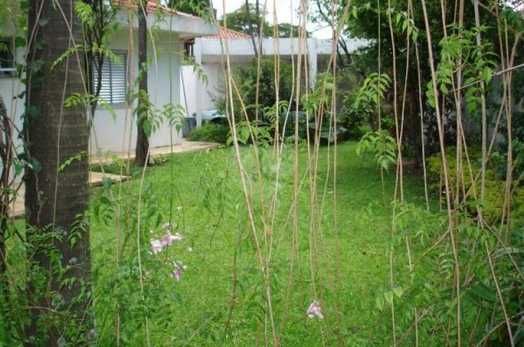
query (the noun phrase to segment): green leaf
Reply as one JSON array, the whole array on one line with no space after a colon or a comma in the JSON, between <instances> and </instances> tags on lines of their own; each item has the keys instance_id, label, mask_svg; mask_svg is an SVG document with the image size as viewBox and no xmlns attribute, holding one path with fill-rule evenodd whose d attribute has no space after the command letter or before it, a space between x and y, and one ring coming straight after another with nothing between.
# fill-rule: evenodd
<instances>
[{"instance_id":1,"label":"green leaf","mask_svg":"<svg viewBox=\"0 0 524 347\"><path fill-rule=\"evenodd\" d=\"M394 287L393 290L394 294L399 298L403 295L403 290L402 288L397 286L398 287Z\"/></svg>"},{"instance_id":2,"label":"green leaf","mask_svg":"<svg viewBox=\"0 0 524 347\"><path fill-rule=\"evenodd\" d=\"M497 302L497 299L496 294L494 290L492 290L483 284L483 283L479 282L478 284L470 288L469 292L475 297L479 299L482 299L493 303Z\"/></svg>"},{"instance_id":3,"label":"green leaf","mask_svg":"<svg viewBox=\"0 0 524 347\"><path fill-rule=\"evenodd\" d=\"M379 310L383 310L384 306L384 297L382 296L378 296L376 299L376 306Z\"/></svg>"},{"instance_id":4,"label":"green leaf","mask_svg":"<svg viewBox=\"0 0 524 347\"><path fill-rule=\"evenodd\" d=\"M386 291L388 292L384 293L384 297L387 303L391 305L393 304L393 292L391 291Z\"/></svg>"}]
</instances>

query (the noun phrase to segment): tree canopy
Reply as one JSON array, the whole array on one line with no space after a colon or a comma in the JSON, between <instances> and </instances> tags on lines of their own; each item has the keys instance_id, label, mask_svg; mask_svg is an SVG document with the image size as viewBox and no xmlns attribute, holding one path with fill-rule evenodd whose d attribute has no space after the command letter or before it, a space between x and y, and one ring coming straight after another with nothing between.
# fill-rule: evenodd
<instances>
[{"instance_id":1,"label":"tree canopy","mask_svg":"<svg viewBox=\"0 0 524 347\"><path fill-rule=\"evenodd\" d=\"M398 88L402 88L405 81L409 97L405 100L395 100L391 92L384 96L390 105L383 106L384 117L392 117L393 102L397 103L399 109L405 101L406 137L415 148L420 137L419 129L407 125L417 121L420 110L417 104L419 79L417 64L420 66L420 83L422 87L423 112L429 127L435 127L435 119L431 105L431 94L427 92L431 77L427 39L425 33L425 22L421 3L416 1L392 0L371 2L367 0L352 0L347 12L348 18L344 18L346 0L340 2L335 21L345 21L342 37L338 47L339 63L343 66L350 65L363 76L377 72L389 75L396 75ZM479 74L481 69L487 69L489 65L500 65L501 59L497 21L508 21L508 42L513 42L523 24L522 17L510 6L491 1L480 11L481 28L475 27L475 16L473 3L466 1L464 5L463 24L461 28L457 21L457 6L448 6L443 9L439 1L427 1L427 9L432 39L433 52L437 66L444 60L452 59L450 55L464 55L463 68L471 79L478 79L471 74ZM441 101L449 106L455 102L448 88L453 84L451 75L446 73L445 64L441 64L438 73L443 89L440 97ZM332 24L332 2L328 0L317 0L314 17L317 22ZM349 38L360 38L369 40L369 45L357 53L348 51L345 44ZM477 48L476 37L480 31L482 38L482 46ZM471 116L476 120L477 114L470 107ZM452 142L455 136L451 132L447 139ZM451 120L453 114L449 112L444 115ZM428 141L434 145L436 139L430 137ZM474 89L465 96L474 96ZM515 63L523 58L517 54Z\"/></svg>"},{"instance_id":2,"label":"tree canopy","mask_svg":"<svg viewBox=\"0 0 524 347\"><path fill-rule=\"evenodd\" d=\"M257 36L259 31L258 26L259 24L262 29L262 37L273 37L276 29L278 29L278 37L282 38L291 37L298 37L299 30L299 26L288 23L279 23L277 28L267 20L265 15L263 13L263 8L259 8L258 12L255 4L249 4L247 11L245 3L239 9L227 14L227 27L230 29L256 36ZM225 25L224 17L222 17L219 24Z\"/></svg>"},{"instance_id":3,"label":"tree canopy","mask_svg":"<svg viewBox=\"0 0 524 347\"><path fill-rule=\"evenodd\" d=\"M191 14L203 17L207 17L209 15L210 5L210 0L166 0L166 5L171 8L175 9L175 10Z\"/></svg>"}]
</instances>

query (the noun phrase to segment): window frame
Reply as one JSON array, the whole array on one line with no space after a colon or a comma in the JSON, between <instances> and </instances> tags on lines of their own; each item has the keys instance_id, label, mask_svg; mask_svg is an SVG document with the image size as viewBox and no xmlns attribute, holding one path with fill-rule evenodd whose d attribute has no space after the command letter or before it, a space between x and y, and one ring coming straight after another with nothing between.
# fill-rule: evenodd
<instances>
[{"instance_id":1,"label":"window frame","mask_svg":"<svg viewBox=\"0 0 524 347\"><path fill-rule=\"evenodd\" d=\"M189 59L194 59L194 53L195 41L194 39L191 39L184 41L184 56Z\"/></svg>"},{"instance_id":2,"label":"window frame","mask_svg":"<svg viewBox=\"0 0 524 347\"><path fill-rule=\"evenodd\" d=\"M104 58L104 62L102 66L102 86L98 98L110 105L115 106L123 106L128 104L128 59L128 54L127 50L112 49L112 52L122 60L122 62L116 63L107 57ZM123 81L124 94L123 98L119 97L117 100L113 100L117 97L114 94L115 75L113 73L115 63L116 64L121 64L122 66L123 73L122 77ZM93 62L92 67L92 93L94 94L98 77L97 75L97 69ZM105 97L102 96L104 88L104 71L108 74L109 83L108 90L109 100ZM103 70L107 67L107 71Z\"/></svg>"},{"instance_id":3,"label":"window frame","mask_svg":"<svg viewBox=\"0 0 524 347\"><path fill-rule=\"evenodd\" d=\"M1 62L0 65L0 78L12 78L16 77L17 68L16 65L16 49L13 43L13 38L11 37L0 37L0 43L4 44L6 46L8 54L10 54L11 58L11 63L12 67L2 67ZM1 55L3 53L1 52L0 52Z\"/></svg>"}]
</instances>

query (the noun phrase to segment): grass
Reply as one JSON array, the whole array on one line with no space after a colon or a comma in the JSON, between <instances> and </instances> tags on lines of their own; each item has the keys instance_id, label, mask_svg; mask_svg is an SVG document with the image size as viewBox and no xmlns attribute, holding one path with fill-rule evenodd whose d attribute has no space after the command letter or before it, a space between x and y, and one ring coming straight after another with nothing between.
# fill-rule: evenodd
<instances>
[{"instance_id":1,"label":"grass","mask_svg":"<svg viewBox=\"0 0 524 347\"><path fill-rule=\"evenodd\" d=\"M148 169L143 184L140 246L137 242L137 200L140 189L140 178L108 191L101 190L93 196L93 214L99 216L92 221L92 249L94 261L95 297L98 331L102 344L114 344L116 330L125 343L138 346L144 344L144 325L148 324L152 345L239 346L263 344L266 312L263 292L233 152L229 147L208 152L174 155L162 166ZM323 180L326 176L327 149L321 149L320 196L326 196L324 208L316 210L321 219L321 227L312 232L309 227L309 196L306 183L300 193L299 241L296 257L292 257L292 221L290 214L292 191L292 157L284 158L281 190L275 227L272 232L275 239L272 262L272 286L274 313L282 344L289 346L333 345L342 340L344 345L363 346L389 344L390 326L388 312L377 310L376 301L389 286L389 270L388 255L391 227L391 205L394 177L386 173L383 190L379 172L367 159L356 156L354 143L339 145L336 191L338 229L333 228L332 202L333 186L330 182L323 191ZM159 254L153 255L148 250L148 240L163 235L161 224L171 222L185 239ZM423 204L419 179L407 177L406 199L416 204ZM308 305L315 299L321 299L325 320L307 319L306 312ZM182 261L187 267L178 283L171 275L173 260ZM273 163L269 154L265 151L262 155L263 177L271 178ZM396 266L396 276L406 276L406 266ZM243 149L248 168L254 168L247 149ZM145 278L143 290L140 285L140 264ZM263 192L267 190L267 183L255 182ZM396 259L405 265L405 254L398 254ZM117 238L121 247L117 258L115 249ZM303 147L300 161L305 162L306 152ZM109 218L115 211L121 221ZM142 292L147 308L142 306ZM139 252L141 256L141 264L136 260Z\"/></svg>"}]
</instances>

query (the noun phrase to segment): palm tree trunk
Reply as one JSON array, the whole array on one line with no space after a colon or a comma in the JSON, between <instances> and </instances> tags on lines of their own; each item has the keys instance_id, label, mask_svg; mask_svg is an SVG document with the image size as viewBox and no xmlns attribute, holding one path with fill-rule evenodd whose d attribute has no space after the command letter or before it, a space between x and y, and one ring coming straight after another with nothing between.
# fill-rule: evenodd
<instances>
[{"instance_id":1,"label":"palm tree trunk","mask_svg":"<svg viewBox=\"0 0 524 347\"><path fill-rule=\"evenodd\" d=\"M148 92L147 54L147 7L145 4L138 7L138 17L139 21L138 36L138 56L139 54L138 61L140 69L139 79L139 90L137 120L137 139L135 153L135 164L141 166L147 165L147 154L149 150L149 140L144 128L144 124L147 120L147 110L145 105Z\"/></svg>"},{"instance_id":2,"label":"palm tree trunk","mask_svg":"<svg viewBox=\"0 0 524 347\"><path fill-rule=\"evenodd\" d=\"M52 69L51 64L66 51L81 40L81 24L74 14L72 0L32 0L30 4L28 23L29 31L29 53L27 65L27 92L24 131L28 159L31 164L25 168L25 202L28 248L28 256L31 262L28 287L28 298L31 316L31 321L26 330L27 346L45 345L56 346L64 339L63 330L76 331L75 336L67 336L67 344L85 345L87 336L91 333L92 321L89 308L91 300L89 231L84 216L88 206L88 142L89 138L86 111L83 107L64 108L64 100L76 93L84 93L81 54L74 54L64 62Z\"/></svg>"}]
</instances>

